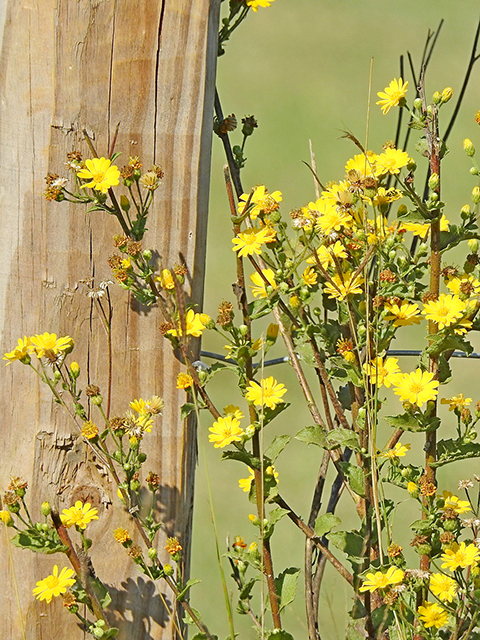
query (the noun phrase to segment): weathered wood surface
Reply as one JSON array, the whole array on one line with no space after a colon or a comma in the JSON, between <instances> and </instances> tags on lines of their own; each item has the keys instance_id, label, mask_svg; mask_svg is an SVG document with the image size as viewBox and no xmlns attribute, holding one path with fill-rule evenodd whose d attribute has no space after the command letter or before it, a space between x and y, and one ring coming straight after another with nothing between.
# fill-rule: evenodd
<instances>
[{"instance_id":1,"label":"weathered wood surface","mask_svg":"<svg viewBox=\"0 0 480 640\"><path fill-rule=\"evenodd\" d=\"M149 221L145 247L158 249L166 266L177 262L180 250L193 274L192 298L202 304L213 94L220 0L41 0L7 0L0 66L0 189L1 206L0 321L2 352L11 350L19 337L47 331L75 338L74 358L82 365L81 385L91 382L105 388L107 367L106 342L101 324L79 280L94 277L96 284L111 275L106 259L113 252L112 235L118 232L115 219L99 213L86 214L84 207L44 201L44 177L48 171L66 176L65 155L74 148L89 154L81 133L83 127L93 136L100 156L107 154L117 122L121 124L115 149L123 153L117 164L127 164L129 155L140 155L147 170L153 161L165 168L165 176ZM153 586L141 577L122 547L114 542L111 531L119 525L133 529L101 467L86 466L87 454L69 422L27 368L16 362L2 369L0 383L1 423L0 486L3 491L13 474L29 480L28 497L34 512L44 499L63 509L79 498L90 500L101 511L99 520L88 527L95 542L91 555L98 575L112 585L113 605L110 619L121 626L121 638L140 640L172 636L172 624ZM178 411L185 395L174 387L177 372L182 368L157 330L161 320L158 309L139 308L117 285L113 285L113 415L125 412L130 399L158 394L165 398L165 410L153 433L144 440L149 454L146 468L161 475L162 488L159 507L165 526L157 542L162 555L166 536L179 534L187 544L192 515L195 432L181 424ZM65 556L39 556L7 545L2 526L0 554L4 585L0 599L0 634L4 639L53 640L84 637L72 616L62 609L61 598L47 605L33 599L35 582L49 574L54 563L67 567Z\"/></svg>"}]
</instances>

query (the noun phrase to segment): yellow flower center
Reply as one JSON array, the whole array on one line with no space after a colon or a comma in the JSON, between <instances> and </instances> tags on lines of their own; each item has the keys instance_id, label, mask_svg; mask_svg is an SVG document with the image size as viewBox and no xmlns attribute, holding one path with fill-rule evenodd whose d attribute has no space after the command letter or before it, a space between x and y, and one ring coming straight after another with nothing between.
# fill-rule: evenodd
<instances>
[{"instance_id":1,"label":"yellow flower center","mask_svg":"<svg viewBox=\"0 0 480 640\"><path fill-rule=\"evenodd\" d=\"M256 238L255 234L251 233L253 234L245 234L243 239L244 239L245 244L246 244L250 245L255 243L256 242Z\"/></svg>"},{"instance_id":2,"label":"yellow flower center","mask_svg":"<svg viewBox=\"0 0 480 640\"><path fill-rule=\"evenodd\" d=\"M424 390L424 388L422 384L413 382L410 389L412 393L418 394Z\"/></svg>"}]
</instances>

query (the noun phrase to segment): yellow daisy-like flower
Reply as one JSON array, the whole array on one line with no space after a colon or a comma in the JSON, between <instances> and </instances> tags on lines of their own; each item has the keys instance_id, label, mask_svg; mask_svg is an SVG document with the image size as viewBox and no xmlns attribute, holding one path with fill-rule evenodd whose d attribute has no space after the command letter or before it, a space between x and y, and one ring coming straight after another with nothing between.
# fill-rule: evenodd
<instances>
[{"instance_id":1,"label":"yellow daisy-like flower","mask_svg":"<svg viewBox=\"0 0 480 640\"><path fill-rule=\"evenodd\" d=\"M410 162L410 159L407 153L399 149L387 148L384 153L383 153L377 157L376 168L376 175L379 176L386 174L398 174L400 170Z\"/></svg>"},{"instance_id":2,"label":"yellow daisy-like flower","mask_svg":"<svg viewBox=\"0 0 480 640\"><path fill-rule=\"evenodd\" d=\"M232 243L234 244L233 251L238 251L239 258L240 257L256 254L261 254L263 245L269 241L269 231L268 227L262 227L261 229L255 228L251 228L239 233L236 237L232 239Z\"/></svg>"},{"instance_id":3,"label":"yellow daisy-like flower","mask_svg":"<svg viewBox=\"0 0 480 640\"><path fill-rule=\"evenodd\" d=\"M417 305L404 300L401 305L386 303L385 310L389 313L383 318L389 321L393 320L393 326L397 327L402 326L406 326L420 323L420 311Z\"/></svg>"},{"instance_id":4,"label":"yellow daisy-like flower","mask_svg":"<svg viewBox=\"0 0 480 640\"><path fill-rule=\"evenodd\" d=\"M378 388L383 386L390 388L391 384L394 383L398 375L401 371L398 365L398 358L389 357L384 362L382 357L377 357L370 362L363 365L363 370L370 379L370 383L378 386Z\"/></svg>"},{"instance_id":5,"label":"yellow daisy-like flower","mask_svg":"<svg viewBox=\"0 0 480 640\"><path fill-rule=\"evenodd\" d=\"M250 206L249 215L252 220L257 218L260 213L268 214L278 209L279 207L279 203L282 202L282 193L279 191L274 191L273 193L269 194L264 185L260 185L256 187L250 200ZM241 216L244 213L246 204L249 198L249 194L241 194L238 206L238 211Z\"/></svg>"},{"instance_id":6,"label":"yellow daisy-like flower","mask_svg":"<svg viewBox=\"0 0 480 640\"><path fill-rule=\"evenodd\" d=\"M373 204L377 207L381 207L402 198L403 194L398 190L392 187L387 190L381 186L377 191L373 199Z\"/></svg>"},{"instance_id":7,"label":"yellow daisy-like flower","mask_svg":"<svg viewBox=\"0 0 480 640\"><path fill-rule=\"evenodd\" d=\"M193 386L193 378L187 373L183 373L183 372L178 374L177 378L176 387L178 389L187 389Z\"/></svg>"},{"instance_id":8,"label":"yellow daisy-like flower","mask_svg":"<svg viewBox=\"0 0 480 640\"><path fill-rule=\"evenodd\" d=\"M135 399L129 403L129 407L131 408L138 413L142 415L148 413L147 409L146 408L146 401L141 398L137 399Z\"/></svg>"},{"instance_id":9,"label":"yellow daisy-like flower","mask_svg":"<svg viewBox=\"0 0 480 640\"><path fill-rule=\"evenodd\" d=\"M400 228L413 233L413 235L420 237L424 241L425 241L429 233L431 226L430 222L423 223L406 222L402 222ZM449 231L449 222L444 213L440 220L440 231Z\"/></svg>"},{"instance_id":10,"label":"yellow daisy-like flower","mask_svg":"<svg viewBox=\"0 0 480 640\"><path fill-rule=\"evenodd\" d=\"M426 628L435 627L438 629L445 625L448 620L448 612L436 603L425 602L424 605L418 608L419 617Z\"/></svg>"},{"instance_id":11,"label":"yellow daisy-like flower","mask_svg":"<svg viewBox=\"0 0 480 640\"><path fill-rule=\"evenodd\" d=\"M343 279L336 273L332 278L334 285L328 281L325 285L325 293L327 293L329 298L335 298L339 300L343 300L350 295L354 295L362 293L362 289L361 287L364 281L362 276L358 275L353 281L353 273L343 273Z\"/></svg>"},{"instance_id":12,"label":"yellow daisy-like flower","mask_svg":"<svg viewBox=\"0 0 480 640\"><path fill-rule=\"evenodd\" d=\"M335 258L339 260L347 257L347 253L341 242L338 239L334 244L329 246L321 245L316 251L318 258L318 260L324 269L326 269L331 266L335 266ZM306 260L307 264L317 265L317 261L314 255Z\"/></svg>"},{"instance_id":13,"label":"yellow daisy-like flower","mask_svg":"<svg viewBox=\"0 0 480 640\"><path fill-rule=\"evenodd\" d=\"M175 290L175 285L174 280L171 272L167 269L163 269L160 275L155 278L155 281L160 283L161 287L168 290Z\"/></svg>"},{"instance_id":14,"label":"yellow daisy-like flower","mask_svg":"<svg viewBox=\"0 0 480 640\"><path fill-rule=\"evenodd\" d=\"M7 510L0 510L0 521L4 523L4 524L8 526L12 522L12 518L10 512Z\"/></svg>"},{"instance_id":15,"label":"yellow daisy-like flower","mask_svg":"<svg viewBox=\"0 0 480 640\"><path fill-rule=\"evenodd\" d=\"M115 529L114 528L113 535L116 541L120 543L124 543L132 539L127 529L120 527Z\"/></svg>"},{"instance_id":16,"label":"yellow daisy-like flower","mask_svg":"<svg viewBox=\"0 0 480 640\"><path fill-rule=\"evenodd\" d=\"M437 388L439 384L438 380L433 380L434 373L430 372L423 372L419 367L415 372L399 375L394 383L394 393L399 396L402 402L409 402L420 407L425 403L433 399L437 396L438 392Z\"/></svg>"},{"instance_id":17,"label":"yellow daisy-like flower","mask_svg":"<svg viewBox=\"0 0 480 640\"><path fill-rule=\"evenodd\" d=\"M457 408L460 412L464 408L469 406L472 402L472 398L465 398L462 393L457 396L454 396L450 398L445 398L441 399L441 404L449 404L449 411L453 411Z\"/></svg>"},{"instance_id":18,"label":"yellow daisy-like flower","mask_svg":"<svg viewBox=\"0 0 480 640\"><path fill-rule=\"evenodd\" d=\"M336 346L336 351L342 355L344 359L348 362L354 362L356 358L354 351L354 347L352 341L348 339L342 339L337 341Z\"/></svg>"},{"instance_id":19,"label":"yellow daisy-like flower","mask_svg":"<svg viewBox=\"0 0 480 640\"><path fill-rule=\"evenodd\" d=\"M253 471L250 467L249 470L250 474L248 478L238 480L239 488L241 489L245 492L249 492L251 487L251 485L254 479L254 473Z\"/></svg>"},{"instance_id":20,"label":"yellow daisy-like flower","mask_svg":"<svg viewBox=\"0 0 480 640\"><path fill-rule=\"evenodd\" d=\"M447 287L453 294L464 297L464 299L476 295L480 294L480 281L476 279L473 275L465 274L458 277L452 278L445 283Z\"/></svg>"},{"instance_id":21,"label":"yellow daisy-like flower","mask_svg":"<svg viewBox=\"0 0 480 640\"><path fill-rule=\"evenodd\" d=\"M195 313L193 309L189 309L185 315L186 335L191 335L194 337L200 337L202 333L206 328L205 324L203 323L202 318L206 314L201 314ZM177 329L169 329L166 333L175 337L183 336L180 324Z\"/></svg>"},{"instance_id":22,"label":"yellow daisy-like flower","mask_svg":"<svg viewBox=\"0 0 480 640\"><path fill-rule=\"evenodd\" d=\"M90 421L85 421L82 426L81 432L82 436L89 440L93 439L98 436L99 430L97 426L97 425Z\"/></svg>"},{"instance_id":23,"label":"yellow daisy-like flower","mask_svg":"<svg viewBox=\"0 0 480 640\"><path fill-rule=\"evenodd\" d=\"M404 573L402 570L395 567L390 567L386 573L379 571L372 573L368 573L363 582L363 585L359 588L360 592L364 592L368 591L372 592L378 589L384 589L389 586L398 584L402 582L404 578Z\"/></svg>"},{"instance_id":24,"label":"yellow daisy-like flower","mask_svg":"<svg viewBox=\"0 0 480 640\"><path fill-rule=\"evenodd\" d=\"M318 276L318 275L312 267L307 267L302 274L302 279L306 286L310 288L311 287L317 284Z\"/></svg>"},{"instance_id":25,"label":"yellow daisy-like flower","mask_svg":"<svg viewBox=\"0 0 480 640\"><path fill-rule=\"evenodd\" d=\"M338 231L343 227L351 226L353 219L349 214L337 208L334 204L328 212L318 217L316 225L318 230L320 230L324 235L328 235L333 231Z\"/></svg>"},{"instance_id":26,"label":"yellow daisy-like flower","mask_svg":"<svg viewBox=\"0 0 480 640\"><path fill-rule=\"evenodd\" d=\"M439 331L445 327L447 327L461 319L465 312L466 306L465 302L457 296L453 295L440 294L438 300L431 301L424 304L424 308L421 312L427 317L425 318L438 324Z\"/></svg>"},{"instance_id":27,"label":"yellow daisy-like flower","mask_svg":"<svg viewBox=\"0 0 480 640\"><path fill-rule=\"evenodd\" d=\"M238 420L241 420L244 416L243 412L240 410L238 406L232 405L227 405L223 410L226 416L230 414Z\"/></svg>"},{"instance_id":28,"label":"yellow daisy-like flower","mask_svg":"<svg viewBox=\"0 0 480 640\"><path fill-rule=\"evenodd\" d=\"M375 176L375 166L377 155L372 151L367 151L366 155L362 153L353 157L353 159L349 159L345 166L345 172L348 174L351 170L359 173L365 177L371 177Z\"/></svg>"},{"instance_id":29,"label":"yellow daisy-like flower","mask_svg":"<svg viewBox=\"0 0 480 640\"><path fill-rule=\"evenodd\" d=\"M63 510L60 516L63 524L66 528L70 528L71 526L75 526L81 529L85 529L88 524L93 520L97 520L98 518L97 514L99 510L91 508L91 504L87 502L83 505L81 501L76 501L74 506Z\"/></svg>"},{"instance_id":30,"label":"yellow daisy-like flower","mask_svg":"<svg viewBox=\"0 0 480 640\"><path fill-rule=\"evenodd\" d=\"M441 508L443 512L448 509L455 511L459 515L466 513L471 511L470 503L467 501L459 499L459 497L452 494L453 493L445 490L443 492L444 506Z\"/></svg>"},{"instance_id":31,"label":"yellow daisy-like flower","mask_svg":"<svg viewBox=\"0 0 480 640\"><path fill-rule=\"evenodd\" d=\"M255 12L257 12L259 7L265 8L271 6L271 3L275 0L246 0L246 4Z\"/></svg>"},{"instance_id":32,"label":"yellow daisy-like flower","mask_svg":"<svg viewBox=\"0 0 480 640\"><path fill-rule=\"evenodd\" d=\"M256 272L252 274L251 273L250 278L254 286L248 285L252 288L252 292L255 298L259 297L264 299L268 295L266 290L267 284L258 272ZM275 275L272 269L266 268L268 269L262 269L263 274L272 288L275 289L277 288L274 277Z\"/></svg>"},{"instance_id":33,"label":"yellow daisy-like flower","mask_svg":"<svg viewBox=\"0 0 480 640\"><path fill-rule=\"evenodd\" d=\"M57 359L57 355L61 352L69 352L73 349L74 341L68 336L57 338L56 334L43 333L45 334L31 336L30 341L38 358L44 357L53 361Z\"/></svg>"},{"instance_id":34,"label":"yellow daisy-like flower","mask_svg":"<svg viewBox=\"0 0 480 640\"><path fill-rule=\"evenodd\" d=\"M77 176L83 180L89 180L89 182L82 185L82 188L92 188L106 194L110 188L119 184L120 172L115 165L111 165L111 161L103 157L99 158L87 159L85 162L86 168L81 169L77 172Z\"/></svg>"},{"instance_id":35,"label":"yellow daisy-like flower","mask_svg":"<svg viewBox=\"0 0 480 640\"><path fill-rule=\"evenodd\" d=\"M398 106L400 102L406 94L408 85L408 80L404 83L402 78L394 79L390 82L389 86L384 89L384 92L378 92L377 94L380 99L376 104L380 106L384 115L394 106Z\"/></svg>"},{"instance_id":36,"label":"yellow daisy-like flower","mask_svg":"<svg viewBox=\"0 0 480 640\"><path fill-rule=\"evenodd\" d=\"M18 343L16 347L10 352L4 354L3 359L7 361L6 365L7 365L17 360L23 361L26 363L30 362L30 358L29 354L32 349L30 338L26 336L22 339L18 339Z\"/></svg>"},{"instance_id":37,"label":"yellow daisy-like flower","mask_svg":"<svg viewBox=\"0 0 480 640\"><path fill-rule=\"evenodd\" d=\"M252 403L256 406L266 406L273 410L282 400L282 397L287 391L284 384L279 383L271 376L265 379L261 379L260 384L251 380L247 388L246 400Z\"/></svg>"},{"instance_id":38,"label":"yellow daisy-like flower","mask_svg":"<svg viewBox=\"0 0 480 640\"><path fill-rule=\"evenodd\" d=\"M443 563L441 568L447 568L453 572L459 568L464 568L477 564L480 558L480 552L474 544L465 545L465 542L461 542L459 546L458 543L453 543L451 548L446 550L446 551L442 556Z\"/></svg>"},{"instance_id":39,"label":"yellow daisy-like flower","mask_svg":"<svg viewBox=\"0 0 480 640\"><path fill-rule=\"evenodd\" d=\"M73 570L65 567L58 574L58 566L54 565L52 574L41 580L36 583L37 586L33 589L33 594L40 600L46 600L47 603L50 603L53 597L56 597L66 592L67 589L75 583L75 578L71 578L74 574Z\"/></svg>"},{"instance_id":40,"label":"yellow daisy-like flower","mask_svg":"<svg viewBox=\"0 0 480 640\"><path fill-rule=\"evenodd\" d=\"M209 441L213 443L215 448L222 448L235 441L241 441L244 434L244 432L240 427L239 420L232 415L228 415L225 417L219 417L217 421L209 429L210 433L209 437Z\"/></svg>"},{"instance_id":41,"label":"yellow daisy-like flower","mask_svg":"<svg viewBox=\"0 0 480 640\"><path fill-rule=\"evenodd\" d=\"M407 444L403 445L397 442L395 446L380 453L379 457L388 459L392 460L400 457L404 457L411 447L411 445Z\"/></svg>"}]
</instances>

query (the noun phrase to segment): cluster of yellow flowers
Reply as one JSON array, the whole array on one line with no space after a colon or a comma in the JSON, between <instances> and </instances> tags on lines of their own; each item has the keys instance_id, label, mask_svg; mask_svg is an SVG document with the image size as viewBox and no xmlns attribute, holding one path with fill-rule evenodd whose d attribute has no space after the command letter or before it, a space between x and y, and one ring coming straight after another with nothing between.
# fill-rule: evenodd
<instances>
[{"instance_id":1,"label":"cluster of yellow flowers","mask_svg":"<svg viewBox=\"0 0 480 640\"><path fill-rule=\"evenodd\" d=\"M18 339L18 345L10 352L4 354L3 359L7 361L7 365L17 360L25 364L30 364L30 354L34 354L39 358L44 358L52 362L56 362L66 354L70 353L74 346L73 340L68 336L57 338L56 334L45 333L35 335L31 337L24 336L24 339Z\"/></svg>"}]
</instances>

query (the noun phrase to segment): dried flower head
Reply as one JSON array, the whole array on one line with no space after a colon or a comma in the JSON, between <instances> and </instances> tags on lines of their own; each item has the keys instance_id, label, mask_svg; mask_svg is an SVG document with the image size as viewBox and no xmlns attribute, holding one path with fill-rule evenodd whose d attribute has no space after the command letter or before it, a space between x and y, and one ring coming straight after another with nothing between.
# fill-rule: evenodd
<instances>
[{"instance_id":1,"label":"dried flower head","mask_svg":"<svg viewBox=\"0 0 480 640\"><path fill-rule=\"evenodd\" d=\"M100 394L100 388L96 385L90 384L85 388L85 392L88 397L91 397L96 396Z\"/></svg>"}]
</instances>

